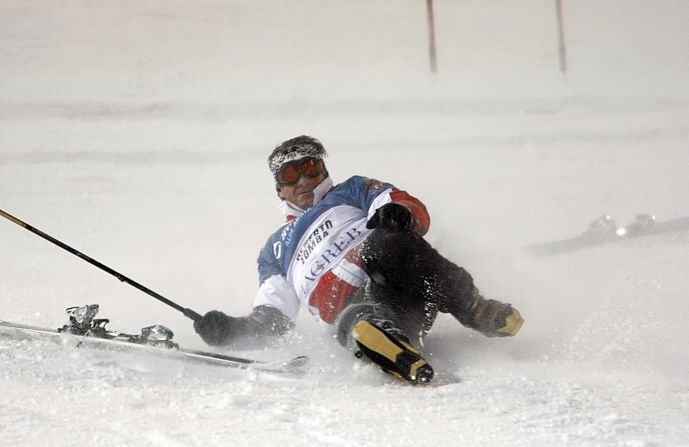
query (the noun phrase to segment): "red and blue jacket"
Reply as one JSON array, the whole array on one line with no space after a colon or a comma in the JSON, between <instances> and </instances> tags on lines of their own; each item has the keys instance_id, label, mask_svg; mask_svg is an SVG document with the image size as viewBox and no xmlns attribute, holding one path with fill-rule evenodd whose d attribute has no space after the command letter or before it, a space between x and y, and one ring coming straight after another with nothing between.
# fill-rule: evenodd
<instances>
[{"instance_id":1,"label":"red and blue jacket","mask_svg":"<svg viewBox=\"0 0 689 447\"><path fill-rule=\"evenodd\" d=\"M306 306L314 316L326 323L333 324L351 296L364 283L365 275L358 253L358 248L372 230L366 229L366 223L381 206L391 202L399 203L407 207L414 216L413 230L422 236L428 231L430 220L426 207L417 199L390 184L359 176L355 176L334 187L331 178L326 178L314 191L314 204L310 209L303 210L284 200L281 207L288 221L269 237L258 258L259 287L253 306L269 306L277 309L292 320L296 318L301 305Z\"/></svg>"}]
</instances>

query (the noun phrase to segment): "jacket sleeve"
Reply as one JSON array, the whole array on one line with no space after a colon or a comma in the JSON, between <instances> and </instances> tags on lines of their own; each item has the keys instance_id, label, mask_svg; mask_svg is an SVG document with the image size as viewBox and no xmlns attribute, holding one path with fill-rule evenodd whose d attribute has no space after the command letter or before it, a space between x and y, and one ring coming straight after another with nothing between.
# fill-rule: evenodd
<instances>
[{"instance_id":1,"label":"jacket sleeve","mask_svg":"<svg viewBox=\"0 0 689 447\"><path fill-rule=\"evenodd\" d=\"M299 298L294 288L283 275L276 274L262 281L258 289L253 304L254 308L265 306L275 308L288 318L292 320L297 318L300 306Z\"/></svg>"},{"instance_id":2,"label":"jacket sleeve","mask_svg":"<svg viewBox=\"0 0 689 447\"><path fill-rule=\"evenodd\" d=\"M390 193L391 202L398 203L408 208L411 212L414 218L412 229L413 231L421 236L425 235L428 231L430 227L430 216L424 204L418 199L412 196L405 191L394 189Z\"/></svg>"},{"instance_id":3,"label":"jacket sleeve","mask_svg":"<svg viewBox=\"0 0 689 447\"><path fill-rule=\"evenodd\" d=\"M399 189L388 183L381 182L377 180L363 177L355 177L351 180L356 180L354 186L356 193L361 194L361 208L367 212L369 220L377 209L388 203L394 202L402 205L409 209L413 216L414 220L412 230L422 236L426 234L430 227L430 216L424 204L418 199L407 192Z\"/></svg>"}]
</instances>

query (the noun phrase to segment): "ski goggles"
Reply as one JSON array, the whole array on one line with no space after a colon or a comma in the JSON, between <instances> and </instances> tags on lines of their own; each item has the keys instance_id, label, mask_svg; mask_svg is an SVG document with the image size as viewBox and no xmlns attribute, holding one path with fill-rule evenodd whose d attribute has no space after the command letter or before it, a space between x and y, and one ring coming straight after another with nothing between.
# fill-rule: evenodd
<instances>
[{"instance_id":1,"label":"ski goggles","mask_svg":"<svg viewBox=\"0 0 689 447\"><path fill-rule=\"evenodd\" d=\"M324 162L320 159L314 158L306 158L306 159L288 164L278 171L276 175L276 181L283 186L287 186L295 184L303 174L304 175L309 178L315 178L325 172Z\"/></svg>"}]
</instances>

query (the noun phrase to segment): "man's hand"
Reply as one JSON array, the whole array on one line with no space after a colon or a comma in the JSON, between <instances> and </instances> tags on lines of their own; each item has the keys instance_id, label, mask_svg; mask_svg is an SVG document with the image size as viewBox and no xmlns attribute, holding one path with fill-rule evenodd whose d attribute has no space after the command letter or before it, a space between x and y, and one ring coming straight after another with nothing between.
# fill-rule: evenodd
<instances>
[{"instance_id":1,"label":"man's hand","mask_svg":"<svg viewBox=\"0 0 689 447\"><path fill-rule=\"evenodd\" d=\"M413 215L407 207L398 203L392 202L384 205L376 210L373 216L368 221L366 225L368 229L380 228L395 229L405 231L411 231L414 220Z\"/></svg>"},{"instance_id":2,"label":"man's hand","mask_svg":"<svg viewBox=\"0 0 689 447\"><path fill-rule=\"evenodd\" d=\"M227 315L222 312L213 310L205 314L202 319L194 322L194 329L208 345L220 345L226 343L231 339L232 329L234 318Z\"/></svg>"}]
</instances>

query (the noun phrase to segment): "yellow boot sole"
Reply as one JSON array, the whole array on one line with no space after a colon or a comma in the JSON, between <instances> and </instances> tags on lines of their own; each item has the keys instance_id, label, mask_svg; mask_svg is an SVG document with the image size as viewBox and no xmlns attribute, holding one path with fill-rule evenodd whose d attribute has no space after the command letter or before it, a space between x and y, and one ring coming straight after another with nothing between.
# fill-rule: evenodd
<instances>
[{"instance_id":1,"label":"yellow boot sole","mask_svg":"<svg viewBox=\"0 0 689 447\"><path fill-rule=\"evenodd\" d=\"M385 371L397 377L413 383L424 383L430 381L433 376L433 369L428 364L417 349L405 341L391 335L368 321L360 320L352 330L352 336L365 355Z\"/></svg>"}]
</instances>

